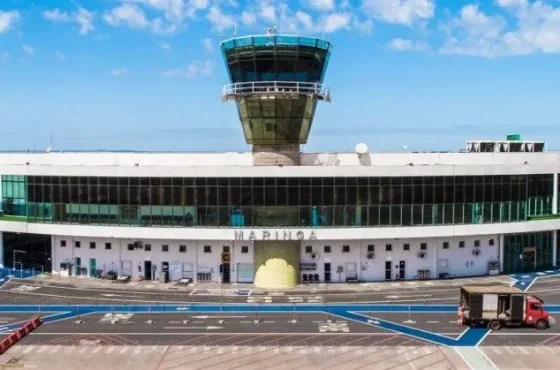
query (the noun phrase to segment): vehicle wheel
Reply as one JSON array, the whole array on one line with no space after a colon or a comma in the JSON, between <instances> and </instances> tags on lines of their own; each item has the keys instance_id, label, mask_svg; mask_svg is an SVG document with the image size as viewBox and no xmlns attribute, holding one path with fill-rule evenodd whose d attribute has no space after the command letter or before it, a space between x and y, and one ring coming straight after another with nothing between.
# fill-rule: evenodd
<instances>
[{"instance_id":1,"label":"vehicle wheel","mask_svg":"<svg viewBox=\"0 0 560 370\"><path fill-rule=\"evenodd\" d=\"M488 328L492 330L499 330L501 327L501 323L495 319L488 324Z\"/></svg>"},{"instance_id":2,"label":"vehicle wheel","mask_svg":"<svg viewBox=\"0 0 560 370\"><path fill-rule=\"evenodd\" d=\"M543 330L547 328L548 326L548 325L545 320L538 320L535 325L538 330Z\"/></svg>"}]
</instances>

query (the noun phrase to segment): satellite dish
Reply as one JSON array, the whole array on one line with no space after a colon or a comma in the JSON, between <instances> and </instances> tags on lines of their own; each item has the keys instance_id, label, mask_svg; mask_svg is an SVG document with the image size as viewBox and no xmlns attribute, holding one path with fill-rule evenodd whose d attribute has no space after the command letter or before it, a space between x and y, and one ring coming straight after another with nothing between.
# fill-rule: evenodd
<instances>
[{"instance_id":1,"label":"satellite dish","mask_svg":"<svg viewBox=\"0 0 560 370\"><path fill-rule=\"evenodd\" d=\"M360 143L356 145L355 150L357 154L361 157L362 155L367 153L368 151L368 146L364 143Z\"/></svg>"}]
</instances>

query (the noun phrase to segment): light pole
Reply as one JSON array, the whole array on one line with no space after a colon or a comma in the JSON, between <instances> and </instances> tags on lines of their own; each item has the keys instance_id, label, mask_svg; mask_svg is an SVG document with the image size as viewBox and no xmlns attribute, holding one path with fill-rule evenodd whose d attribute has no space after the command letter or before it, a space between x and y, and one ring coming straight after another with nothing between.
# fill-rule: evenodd
<instances>
[{"instance_id":1,"label":"light pole","mask_svg":"<svg viewBox=\"0 0 560 370\"><path fill-rule=\"evenodd\" d=\"M13 252L13 268L15 271L16 259L16 253L25 254L26 254L26 251L14 249ZM21 269L23 266L24 265L21 265Z\"/></svg>"}]
</instances>

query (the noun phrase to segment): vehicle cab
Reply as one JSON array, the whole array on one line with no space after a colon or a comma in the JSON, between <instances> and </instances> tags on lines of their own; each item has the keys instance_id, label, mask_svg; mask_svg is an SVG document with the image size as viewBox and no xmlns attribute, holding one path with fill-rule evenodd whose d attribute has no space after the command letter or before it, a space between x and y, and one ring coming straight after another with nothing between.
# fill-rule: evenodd
<instances>
[{"instance_id":1,"label":"vehicle cab","mask_svg":"<svg viewBox=\"0 0 560 370\"><path fill-rule=\"evenodd\" d=\"M549 322L550 316L548 312L544 309L543 305L544 301L539 298L535 296L528 296L526 301L525 318L525 323L528 325L536 325L537 327L546 325L547 329L549 326ZM543 329L546 327L542 327L538 329Z\"/></svg>"}]
</instances>

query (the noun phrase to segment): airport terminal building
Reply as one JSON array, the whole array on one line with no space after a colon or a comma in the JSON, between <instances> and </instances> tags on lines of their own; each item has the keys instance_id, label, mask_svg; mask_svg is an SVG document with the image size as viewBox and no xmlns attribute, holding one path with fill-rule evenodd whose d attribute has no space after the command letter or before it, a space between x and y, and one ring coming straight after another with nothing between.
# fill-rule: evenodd
<instances>
[{"instance_id":1,"label":"airport terminal building","mask_svg":"<svg viewBox=\"0 0 560 370\"><path fill-rule=\"evenodd\" d=\"M270 34L225 40L221 46L230 82L222 91L223 100L236 102L246 142L252 145L251 153L200 153L82 152L0 153L1 195L0 234L0 263L7 267L40 268L57 274L93 277L113 271L116 275L133 279L191 279L196 282L251 283L265 288L290 287L302 282L361 282L471 276L541 270L557 266L560 219L558 212L560 153L545 151L545 143L524 141L515 136L502 141L473 141L457 152L373 153L360 144L353 153L302 153L299 148L307 141L318 102L331 102L331 92L323 83L332 47L326 40Z\"/></svg>"}]
</instances>

